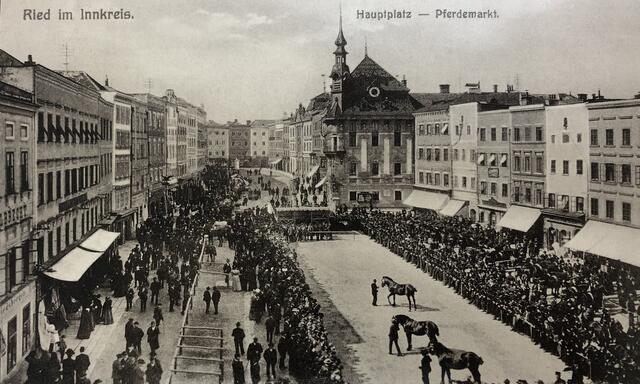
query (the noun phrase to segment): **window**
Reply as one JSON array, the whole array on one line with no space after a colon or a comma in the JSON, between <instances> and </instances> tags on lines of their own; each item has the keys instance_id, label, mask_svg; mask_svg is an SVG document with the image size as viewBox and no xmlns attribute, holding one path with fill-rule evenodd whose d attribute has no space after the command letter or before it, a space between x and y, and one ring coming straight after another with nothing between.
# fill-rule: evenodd
<instances>
[{"instance_id":1,"label":"window","mask_svg":"<svg viewBox=\"0 0 640 384\"><path fill-rule=\"evenodd\" d=\"M418 158L419 160L423 160L424 158L424 150L423 148L419 148L418 151Z\"/></svg>"},{"instance_id":2,"label":"window","mask_svg":"<svg viewBox=\"0 0 640 384\"><path fill-rule=\"evenodd\" d=\"M355 131L350 131L349 134L349 145L350 147L354 147L356 146L356 142L357 138L356 133Z\"/></svg>"},{"instance_id":3,"label":"window","mask_svg":"<svg viewBox=\"0 0 640 384\"><path fill-rule=\"evenodd\" d=\"M520 132L520 128L516 127L514 127L513 130L514 134L513 137L513 141L515 142L519 142L521 139Z\"/></svg>"},{"instance_id":4,"label":"window","mask_svg":"<svg viewBox=\"0 0 640 384\"><path fill-rule=\"evenodd\" d=\"M487 193L487 182L483 181L481 181L480 184L480 192L483 196L484 195Z\"/></svg>"},{"instance_id":5,"label":"window","mask_svg":"<svg viewBox=\"0 0 640 384\"><path fill-rule=\"evenodd\" d=\"M513 197L514 202L520 202L520 187L518 186L514 186L514 190Z\"/></svg>"},{"instance_id":6,"label":"window","mask_svg":"<svg viewBox=\"0 0 640 384\"><path fill-rule=\"evenodd\" d=\"M462 188L467 188L467 178L468 177L464 176L462 178Z\"/></svg>"},{"instance_id":7,"label":"window","mask_svg":"<svg viewBox=\"0 0 640 384\"><path fill-rule=\"evenodd\" d=\"M65 177L64 175L65 181L65 197L69 195L71 193L70 190L70 185L71 187L70 181L71 183L70 175L70 171L69 169L65 169Z\"/></svg>"},{"instance_id":8,"label":"window","mask_svg":"<svg viewBox=\"0 0 640 384\"><path fill-rule=\"evenodd\" d=\"M543 131L542 127L536 127L535 129L536 141L540 142L543 141Z\"/></svg>"},{"instance_id":9,"label":"window","mask_svg":"<svg viewBox=\"0 0 640 384\"><path fill-rule=\"evenodd\" d=\"M379 134L377 131L373 131L375 132L372 132L372 139L371 143L372 147L377 147L379 144Z\"/></svg>"},{"instance_id":10,"label":"window","mask_svg":"<svg viewBox=\"0 0 640 384\"><path fill-rule=\"evenodd\" d=\"M556 204L556 195L553 193L549 193L548 196L548 201L547 203L549 208L555 208Z\"/></svg>"},{"instance_id":11,"label":"window","mask_svg":"<svg viewBox=\"0 0 640 384\"><path fill-rule=\"evenodd\" d=\"M622 183L627 184L631 184L631 165L629 164L622 164L621 167L621 171Z\"/></svg>"},{"instance_id":12,"label":"window","mask_svg":"<svg viewBox=\"0 0 640 384\"><path fill-rule=\"evenodd\" d=\"M424 125L422 124L420 124L418 130L418 135L420 136L425 135Z\"/></svg>"},{"instance_id":13,"label":"window","mask_svg":"<svg viewBox=\"0 0 640 384\"><path fill-rule=\"evenodd\" d=\"M610 200L606 200L606 217L609 219L614 219L614 202Z\"/></svg>"},{"instance_id":14,"label":"window","mask_svg":"<svg viewBox=\"0 0 640 384\"><path fill-rule=\"evenodd\" d=\"M440 186L440 174L438 173L434 173L434 185L439 186Z\"/></svg>"},{"instance_id":15,"label":"window","mask_svg":"<svg viewBox=\"0 0 640 384\"><path fill-rule=\"evenodd\" d=\"M623 202L622 205L622 213L623 221L627 221L627 222L631 221L631 204L626 202Z\"/></svg>"},{"instance_id":16,"label":"window","mask_svg":"<svg viewBox=\"0 0 640 384\"><path fill-rule=\"evenodd\" d=\"M13 122L6 122L5 127L5 137L7 140L11 140L15 139L15 127Z\"/></svg>"},{"instance_id":17,"label":"window","mask_svg":"<svg viewBox=\"0 0 640 384\"><path fill-rule=\"evenodd\" d=\"M449 185L449 175L446 173L444 173L443 176L443 185L444 187L448 187Z\"/></svg>"},{"instance_id":18,"label":"window","mask_svg":"<svg viewBox=\"0 0 640 384\"><path fill-rule=\"evenodd\" d=\"M10 195L15 193L15 176L14 167L15 169L14 160L14 152L8 151L5 156L5 174L6 172L5 181L6 185L5 186L5 191L6 195Z\"/></svg>"},{"instance_id":19,"label":"window","mask_svg":"<svg viewBox=\"0 0 640 384\"><path fill-rule=\"evenodd\" d=\"M611 163L606 163L605 166L605 181L608 182L614 182L616 181L615 174L615 165Z\"/></svg>"},{"instance_id":20,"label":"window","mask_svg":"<svg viewBox=\"0 0 640 384\"><path fill-rule=\"evenodd\" d=\"M378 176L379 174L379 166L378 162L373 162L371 166L371 172L372 176Z\"/></svg>"},{"instance_id":21,"label":"window","mask_svg":"<svg viewBox=\"0 0 640 384\"><path fill-rule=\"evenodd\" d=\"M578 175L582 175L583 173L583 161L581 160L576 160L576 174Z\"/></svg>"},{"instance_id":22,"label":"window","mask_svg":"<svg viewBox=\"0 0 640 384\"><path fill-rule=\"evenodd\" d=\"M569 143L570 139L570 137L568 133L563 133L562 136L562 143Z\"/></svg>"},{"instance_id":23,"label":"window","mask_svg":"<svg viewBox=\"0 0 640 384\"><path fill-rule=\"evenodd\" d=\"M483 141L482 142L486 141L486 129L484 128L480 128L479 132L480 134L479 141Z\"/></svg>"},{"instance_id":24,"label":"window","mask_svg":"<svg viewBox=\"0 0 640 384\"><path fill-rule=\"evenodd\" d=\"M501 196L504 197L508 197L508 184L504 183L502 184L501 185Z\"/></svg>"},{"instance_id":25,"label":"window","mask_svg":"<svg viewBox=\"0 0 640 384\"><path fill-rule=\"evenodd\" d=\"M8 322L6 348L7 360L7 373L11 372L15 366L17 362L17 317L18 316L14 317Z\"/></svg>"},{"instance_id":26,"label":"window","mask_svg":"<svg viewBox=\"0 0 640 384\"><path fill-rule=\"evenodd\" d=\"M551 138L551 142L552 144L555 143L555 135L552 134L550 137Z\"/></svg>"},{"instance_id":27,"label":"window","mask_svg":"<svg viewBox=\"0 0 640 384\"><path fill-rule=\"evenodd\" d=\"M38 136L37 141L40 142L44 142L46 138L46 134L47 134L44 123L44 113L42 112L38 112L37 122L38 124Z\"/></svg>"},{"instance_id":28,"label":"window","mask_svg":"<svg viewBox=\"0 0 640 384\"><path fill-rule=\"evenodd\" d=\"M519 154L514 154L513 161L514 161L513 165L514 171L519 172L521 171L521 158Z\"/></svg>"},{"instance_id":29,"label":"window","mask_svg":"<svg viewBox=\"0 0 640 384\"><path fill-rule=\"evenodd\" d=\"M614 144L614 133L613 129L606 129L605 134L606 134L605 139L605 145L609 146L613 146Z\"/></svg>"},{"instance_id":30,"label":"window","mask_svg":"<svg viewBox=\"0 0 640 384\"><path fill-rule=\"evenodd\" d=\"M25 191L29 190L29 186L28 163L28 151L21 151L20 164L20 183L21 189L20 187L21 192L25 192Z\"/></svg>"},{"instance_id":31,"label":"window","mask_svg":"<svg viewBox=\"0 0 640 384\"><path fill-rule=\"evenodd\" d=\"M590 201L590 207L591 215L594 216L598 216L599 214L599 200L596 198L591 198Z\"/></svg>"},{"instance_id":32,"label":"window","mask_svg":"<svg viewBox=\"0 0 640 384\"><path fill-rule=\"evenodd\" d=\"M470 157L469 161L474 162L476 161L476 151L472 149L470 149Z\"/></svg>"},{"instance_id":33,"label":"window","mask_svg":"<svg viewBox=\"0 0 640 384\"><path fill-rule=\"evenodd\" d=\"M504 142L508 141L508 128L506 127L502 127L501 130L501 140Z\"/></svg>"},{"instance_id":34,"label":"window","mask_svg":"<svg viewBox=\"0 0 640 384\"><path fill-rule=\"evenodd\" d=\"M622 129L622 145L625 146L630 146L631 144L631 133L629 128L626 128Z\"/></svg>"},{"instance_id":35,"label":"window","mask_svg":"<svg viewBox=\"0 0 640 384\"><path fill-rule=\"evenodd\" d=\"M524 141L528 142L531 141L531 127L525 127L524 130Z\"/></svg>"},{"instance_id":36,"label":"window","mask_svg":"<svg viewBox=\"0 0 640 384\"><path fill-rule=\"evenodd\" d=\"M448 157L449 157L448 155L449 153L447 148L444 148L443 151L443 161L448 161Z\"/></svg>"},{"instance_id":37,"label":"window","mask_svg":"<svg viewBox=\"0 0 640 384\"><path fill-rule=\"evenodd\" d=\"M422 171L418 173L418 183L420 184L424 184L424 174Z\"/></svg>"},{"instance_id":38,"label":"window","mask_svg":"<svg viewBox=\"0 0 640 384\"><path fill-rule=\"evenodd\" d=\"M29 351L31 347L31 313L30 302L23 307L22 314L22 356L26 355Z\"/></svg>"},{"instance_id":39,"label":"window","mask_svg":"<svg viewBox=\"0 0 640 384\"><path fill-rule=\"evenodd\" d=\"M426 172L426 184L431 185L433 184L433 174L430 172Z\"/></svg>"},{"instance_id":40,"label":"window","mask_svg":"<svg viewBox=\"0 0 640 384\"><path fill-rule=\"evenodd\" d=\"M569 161L567 160L563 160L563 175L569 175Z\"/></svg>"},{"instance_id":41,"label":"window","mask_svg":"<svg viewBox=\"0 0 640 384\"><path fill-rule=\"evenodd\" d=\"M401 146L401 131L398 129L397 128L394 132L394 146Z\"/></svg>"},{"instance_id":42,"label":"window","mask_svg":"<svg viewBox=\"0 0 640 384\"><path fill-rule=\"evenodd\" d=\"M595 146L599 145L598 144L598 133L597 129L591 129L590 132L590 145Z\"/></svg>"},{"instance_id":43,"label":"window","mask_svg":"<svg viewBox=\"0 0 640 384\"><path fill-rule=\"evenodd\" d=\"M591 162L591 180L594 181L599 181L600 177L599 176L599 163L595 162Z\"/></svg>"},{"instance_id":44,"label":"window","mask_svg":"<svg viewBox=\"0 0 640 384\"><path fill-rule=\"evenodd\" d=\"M576 141L579 143L583 142L582 141L582 134L580 133L579 132L576 136Z\"/></svg>"},{"instance_id":45,"label":"window","mask_svg":"<svg viewBox=\"0 0 640 384\"><path fill-rule=\"evenodd\" d=\"M525 187L525 192L524 201L528 203L530 203L532 198L531 188L529 187Z\"/></svg>"},{"instance_id":46,"label":"window","mask_svg":"<svg viewBox=\"0 0 640 384\"><path fill-rule=\"evenodd\" d=\"M535 172L540 173L544 173L544 162L542 153L536 153L536 167Z\"/></svg>"},{"instance_id":47,"label":"window","mask_svg":"<svg viewBox=\"0 0 640 384\"><path fill-rule=\"evenodd\" d=\"M576 197L576 206L575 208L576 212L584 212L584 198L582 197Z\"/></svg>"},{"instance_id":48,"label":"window","mask_svg":"<svg viewBox=\"0 0 640 384\"><path fill-rule=\"evenodd\" d=\"M349 200L352 201L356 201L357 199L357 195L356 191L350 191L349 194Z\"/></svg>"},{"instance_id":49,"label":"window","mask_svg":"<svg viewBox=\"0 0 640 384\"><path fill-rule=\"evenodd\" d=\"M537 186L535 190L535 199L534 204L537 205L542 205L543 203L542 193L542 189L541 188Z\"/></svg>"},{"instance_id":50,"label":"window","mask_svg":"<svg viewBox=\"0 0 640 384\"><path fill-rule=\"evenodd\" d=\"M58 199L62 197L61 192L61 171L56 171L56 194L55 198Z\"/></svg>"},{"instance_id":51,"label":"window","mask_svg":"<svg viewBox=\"0 0 640 384\"><path fill-rule=\"evenodd\" d=\"M556 172L556 160L551 160L550 167L550 172L553 174L557 173Z\"/></svg>"},{"instance_id":52,"label":"window","mask_svg":"<svg viewBox=\"0 0 640 384\"><path fill-rule=\"evenodd\" d=\"M401 163L394 163L394 175L400 175L402 173L401 170Z\"/></svg>"},{"instance_id":53,"label":"window","mask_svg":"<svg viewBox=\"0 0 640 384\"><path fill-rule=\"evenodd\" d=\"M491 128L490 133L491 141L494 141L494 143L497 139L497 132L496 128Z\"/></svg>"},{"instance_id":54,"label":"window","mask_svg":"<svg viewBox=\"0 0 640 384\"><path fill-rule=\"evenodd\" d=\"M524 158L524 172L531 172L531 156L529 153L525 153Z\"/></svg>"},{"instance_id":55,"label":"window","mask_svg":"<svg viewBox=\"0 0 640 384\"><path fill-rule=\"evenodd\" d=\"M401 201L402 199L402 191L395 191L394 196L395 201Z\"/></svg>"},{"instance_id":56,"label":"window","mask_svg":"<svg viewBox=\"0 0 640 384\"><path fill-rule=\"evenodd\" d=\"M427 161L431 161L432 159L432 150L431 148L427 148L426 153L426 159Z\"/></svg>"},{"instance_id":57,"label":"window","mask_svg":"<svg viewBox=\"0 0 640 384\"><path fill-rule=\"evenodd\" d=\"M349 164L349 176L356 176L357 174L357 164L356 162L352 162L350 163Z\"/></svg>"},{"instance_id":58,"label":"window","mask_svg":"<svg viewBox=\"0 0 640 384\"><path fill-rule=\"evenodd\" d=\"M440 150L441 149L438 148L434 149L434 161L440 161Z\"/></svg>"},{"instance_id":59,"label":"window","mask_svg":"<svg viewBox=\"0 0 640 384\"><path fill-rule=\"evenodd\" d=\"M640 166L636 166L635 171L635 177L636 185L640 185Z\"/></svg>"}]
</instances>

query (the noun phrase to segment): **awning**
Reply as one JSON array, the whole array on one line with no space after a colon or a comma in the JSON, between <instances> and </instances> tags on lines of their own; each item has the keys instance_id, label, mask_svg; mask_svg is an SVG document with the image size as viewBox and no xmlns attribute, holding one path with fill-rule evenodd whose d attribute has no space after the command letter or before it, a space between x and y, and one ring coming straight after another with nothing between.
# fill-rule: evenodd
<instances>
[{"instance_id":1,"label":"awning","mask_svg":"<svg viewBox=\"0 0 640 384\"><path fill-rule=\"evenodd\" d=\"M322 178L315 186L315 188L319 188L326 182L327 178L326 176Z\"/></svg>"},{"instance_id":2,"label":"awning","mask_svg":"<svg viewBox=\"0 0 640 384\"><path fill-rule=\"evenodd\" d=\"M495 154L492 154L489 156L489 160L488 160L490 164L493 164L495 162L496 156Z\"/></svg>"},{"instance_id":3,"label":"awning","mask_svg":"<svg viewBox=\"0 0 640 384\"><path fill-rule=\"evenodd\" d=\"M501 156L500 165L503 166L506 164L507 160L507 156L506 154L502 154Z\"/></svg>"},{"instance_id":4,"label":"awning","mask_svg":"<svg viewBox=\"0 0 640 384\"><path fill-rule=\"evenodd\" d=\"M438 193L422 191L418 190L413 190L409 196L403 202L403 204L417 208L429 209L434 210L438 210L444 206L448 199L447 195Z\"/></svg>"},{"instance_id":5,"label":"awning","mask_svg":"<svg viewBox=\"0 0 640 384\"><path fill-rule=\"evenodd\" d=\"M440 133L443 135L447 134L448 132L448 123L444 123L442 126Z\"/></svg>"},{"instance_id":6,"label":"awning","mask_svg":"<svg viewBox=\"0 0 640 384\"><path fill-rule=\"evenodd\" d=\"M169 186L173 185L177 185L178 183L178 179L174 176L172 176L168 178L167 183Z\"/></svg>"},{"instance_id":7,"label":"awning","mask_svg":"<svg viewBox=\"0 0 640 384\"><path fill-rule=\"evenodd\" d=\"M484 161L484 159L485 155L483 154L479 154L477 159L477 163L480 164Z\"/></svg>"},{"instance_id":8,"label":"awning","mask_svg":"<svg viewBox=\"0 0 640 384\"><path fill-rule=\"evenodd\" d=\"M319 169L319 165L315 165L317 166L314 166L310 172L306 175L307 178L311 178L318 170Z\"/></svg>"},{"instance_id":9,"label":"awning","mask_svg":"<svg viewBox=\"0 0 640 384\"><path fill-rule=\"evenodd\" d=\"M282 158L280 158L276 160L270 162L271 165L275 165L279 164L282 160Z\"/></svg>"},{"instance_id":10,"label":"awning","mask_svg":"<svg viewBox=\"0 0 640 384\"><path fill-rule=\"evenodd\" d=\"M87 250L102 253L106 251L120 235L120 233L107 231L103 229L99 229L79 245L80 247Z\"/></svg>"},{"instance_id":11,"label":"awning","mask_svg":"<svg viewBox=\"0 0 640 384\"><path fill-rule=\"evenodd\" d=\"M79 247L76 247L64 256L64 257L51 267L50 271L43 272L44 274L57 280L72 282L77 282L89 268L102 254L102 252L94 252L85 250Z\"/></svg>"},{"instance_id":12,"label":"awning","mask_svg":"<svg viewBox=\"0 0 640 384\"><path fill-rule=\"evenodd\" d=\"M511 205L505 214L497 225L499 227L507 228L526 233L535 223L541 214L539 209L515 205Z\"/></svg>"},{"instance_id":13,"label":"awning","mask_svg":"<svg viewBox=\"0 0 640 384\"><path fill-rule=\"evenodd\" d=\"M586 252L613 260L618 260L628 264L640 267L640 229L613 224L590 220L585 225L564 247L576 251Z\"/></svg>"},{"instance_id":14,"label":"awning","mask_svg":"<svg viewBox=\"0 0 640 384\"><path fill-rule=\"evenodd\" d=\"M450 199L446 204L439 212L441 214L445 216L455 216L464 206L467 202L462 200L460 200Z\"/></svg>"}]
</instances>

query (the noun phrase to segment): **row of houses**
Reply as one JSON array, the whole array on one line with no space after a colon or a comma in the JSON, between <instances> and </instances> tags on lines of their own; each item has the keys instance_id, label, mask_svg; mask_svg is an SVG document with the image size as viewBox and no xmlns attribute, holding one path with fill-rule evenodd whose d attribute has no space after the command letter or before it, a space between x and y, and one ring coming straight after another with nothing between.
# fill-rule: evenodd
<instances>
[{"instance_id":1,"label":"row of houses","mask_svg":"<svg viewBox=\"0 0 640 384\"><path fill-rule=\"evenodd\" d=\"M110 86L108 79L101 83L84 71L56 71L34 61L31 56L23 62L0 49L0 119L2 150L2 176L0 180L0 327L0 382L10 375L30 350L37 330L38 312L42 310L43 291L38 276L60 260L85 252L85 247L78 246L105 233L119 233L120 241L135 238L136 226L156 211L164 212L167 188L194 177L206 162L206 132L202 127L207 118L204 108L192 105L169 89L163 97L145 93L127 93Z\"/></svg>"}]
</instances>

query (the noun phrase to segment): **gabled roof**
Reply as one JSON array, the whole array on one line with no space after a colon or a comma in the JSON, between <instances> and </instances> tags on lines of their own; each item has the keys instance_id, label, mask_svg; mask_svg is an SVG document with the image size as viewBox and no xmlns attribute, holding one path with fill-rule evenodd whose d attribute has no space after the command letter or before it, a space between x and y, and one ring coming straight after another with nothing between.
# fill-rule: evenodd
<instances>
[{"instance_id":1,"label":"gabled roof","mask_svg":"<svg viewBox=\"0 0 640 384\"><path fill-rule=\"evenodd\" d=\"M1 49L0 50L0 66L11 67L21 67L25 65L19 60L5 51Z\"/></svg>"},{"instance_id":2,"label":"gabled roof","mask_svg":"<svg viewBox=\"0 0 640 384\"><path fill-rule=\"evenodd\" d=\"M380 83L380 87L388 90L405 91L410 91L403 84L390 74L372 59L368 56L365 56L362 60L351 73L351 78L357 81L358 79L367 80L376 80Z\"/></svg>"}]
</instances>

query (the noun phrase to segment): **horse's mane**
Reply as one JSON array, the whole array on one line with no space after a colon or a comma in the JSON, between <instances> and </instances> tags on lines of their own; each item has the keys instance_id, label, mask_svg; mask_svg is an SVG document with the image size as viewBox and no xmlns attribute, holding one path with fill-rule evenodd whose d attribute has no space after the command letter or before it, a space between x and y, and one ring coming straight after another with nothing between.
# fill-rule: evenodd
<instances>
[{"instance_id":1,"label":"horse's mane","mask_svg":"<svg viewBox=\"0 0 640 384\"><path fill-rule=\"evenodd\" d=\"M452 352L450 349L440 342L439 341L435 341L434 344L436 350L439 350L445 352L445 353Z\"/></svg>"},{"instance_id":2,"label":"horse's mane","mask_svg":"<svg viewBox=\"0 0 640 384\"><path fill-rule=\"evenodd\" d=\"M382 279L387 279L393 282L394 280L388 276L383 276Z\"/></svg>"}]
</instances>

